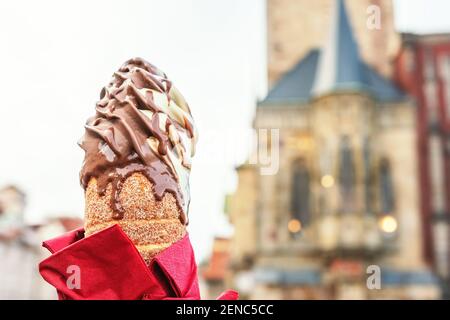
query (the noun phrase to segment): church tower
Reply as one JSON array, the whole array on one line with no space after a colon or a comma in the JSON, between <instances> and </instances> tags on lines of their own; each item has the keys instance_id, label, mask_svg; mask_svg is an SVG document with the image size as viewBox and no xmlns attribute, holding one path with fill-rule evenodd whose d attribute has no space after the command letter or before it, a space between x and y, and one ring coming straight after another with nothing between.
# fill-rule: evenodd
<instances>
[{"instance_id":1,"label":"church tower","mask_svg":"<svg viewBox=\"0 0 450 320\"><path fill-rule=\"evenodd\" d=\"M321 46L327 35L331 21L334 0L267 0L267 40L268 72L269 84L272 85L302 57L313 48ZM395 32L392 0L347 0L346 3L353 29L361 50L361 54L365 61L383 75L389 77L392 73L392 62L400 47L400 36ZM378 28L371 24L373 18L380 23Z\"/></svg>"}]
</instances>

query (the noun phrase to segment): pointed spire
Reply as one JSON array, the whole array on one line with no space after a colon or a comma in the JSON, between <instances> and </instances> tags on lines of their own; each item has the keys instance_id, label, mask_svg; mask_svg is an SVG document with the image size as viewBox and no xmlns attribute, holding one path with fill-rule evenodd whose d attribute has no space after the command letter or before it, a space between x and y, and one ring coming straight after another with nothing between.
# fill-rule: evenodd
<instances>
[{"instance_id":1,"label":"pointed spire","mask_svg":"<svg viewBox=\"0 0 450 320\"><path fill-rule=\"evenodd\" d=\"M316 96L332 92L337 90L359 88L364 87L366 83L364 78L363 65L358 50L358 46L355 40L343 0L335 0L335 4L328 41L323 47L320 54L319 63L312 92L314 96Z\"/></svg>"}]
</instances>

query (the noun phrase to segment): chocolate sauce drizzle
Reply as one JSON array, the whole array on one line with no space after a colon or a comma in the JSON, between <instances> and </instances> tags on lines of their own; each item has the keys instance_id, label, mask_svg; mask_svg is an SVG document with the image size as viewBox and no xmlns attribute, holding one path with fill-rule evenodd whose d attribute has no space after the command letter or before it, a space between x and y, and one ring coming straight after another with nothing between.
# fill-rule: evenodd
<instances>
[{"instance_id":1,"label":"chocolate sauce drizzle","mask_svg":"<svg viewBox=\"0 0 450 320\"><path fill-rule=\"evenodd\" d=\"M173 163L174 157L169 157L169 153L173 154L184 170L190 170L190 161L196 140L196 134L188 105L164 73L143 59L137 58L127 61L113 76L111 82L101 90L100 99L96 105L96 114L87 120L85 127L85 133L78 145L86 152L80 176L81 183L85 190L91 178L97 178L97 190L100 195L104 195L108 184L112 185L111 205L114 219L123 219L124 210L119 199L123 184L127 177L136 172L143 173L153 184L153 191L156 199L160 201L166 192L172 193L183 213L180 217L182 224L188 224L187 209L189 202L189 191L181 190L179 166ZM155 102L154 95L158 92L167 98L166 106L162 106ZM181 142L180 135L185 135L190 142L189 146ZM171 104L171 109L167 106Z\"/></svg>"}]
</instances>

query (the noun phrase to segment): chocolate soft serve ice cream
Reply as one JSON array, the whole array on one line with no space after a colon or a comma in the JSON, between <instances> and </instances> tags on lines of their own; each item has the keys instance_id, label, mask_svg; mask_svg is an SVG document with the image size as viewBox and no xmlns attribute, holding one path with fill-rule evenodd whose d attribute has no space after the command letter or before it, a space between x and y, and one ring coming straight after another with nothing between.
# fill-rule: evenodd
<instances>
[{"instance_id":1,"label":"chocolate soft serve ice cream","mask_svg":"<svg viewBox=\"0 0 450 320\"><path fill-rule=\"evenodd\" d=\"M85 133L79 144L85 151L85 157L80 175L81 182L86 191L85 230L88 235L114 224L119 224L134 243L146 262L159 252L184 236L188 218L188 208L190 200L189 187L189 177L191 166L191 158L194 154L197 135L189 107L181 94L163 72L143 59L136 58L128 61L114 74L110 83L102 89L94 117L89 118L85 126Z\"/></svg>"}]
</instances>

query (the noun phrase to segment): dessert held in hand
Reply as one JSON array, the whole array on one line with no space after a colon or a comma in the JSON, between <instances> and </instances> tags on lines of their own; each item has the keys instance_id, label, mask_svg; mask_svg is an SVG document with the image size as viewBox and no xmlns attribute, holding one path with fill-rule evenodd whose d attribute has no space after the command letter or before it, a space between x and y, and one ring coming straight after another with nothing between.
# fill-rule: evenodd
<instances>
[{"instance_id":1,"label":"dessert held in hand","mask_svg":"<svg viewBox=\"0 0 450 320\"><path fill-rule=\"evenodd\" d=\"M134 243L147 263L156 254L184 236L190 198L189 189L189 177L191 165L191 158L194 154L197 134L188 104L180 93L165 74L149 63L141 59L130 59L113 76L111 81L101 92L101 100L97 103L95 115L88 120L85 126L86 131L79 143L85 151L85 158L80 176L82 184L86 190L85 228L87 236L114 224L119 224Z\"/></svg>"},{"instance_id":2,"label":"dessert held in hand","mask_svg":"<svg viewBox=\"0 0 450 320\"><path fill-rule=\"evenodd\" d=\"M189 181L191 158L194 154L197 134L190 110L184 98L163 72L144 60L137 58L128 61L114 74L109 84L102 89L94 117L89 118L85 126L85 133L78 144L86 152L80 175L81 184L85 189L85 226L42 244L53 254L39 264L39 270L44 279L56 288L60 299L200 299L196 264L192 247L186 230L190 198ZM237 293L228 289L217 299L237 299Z\"/></svg>"}]
</instances>

